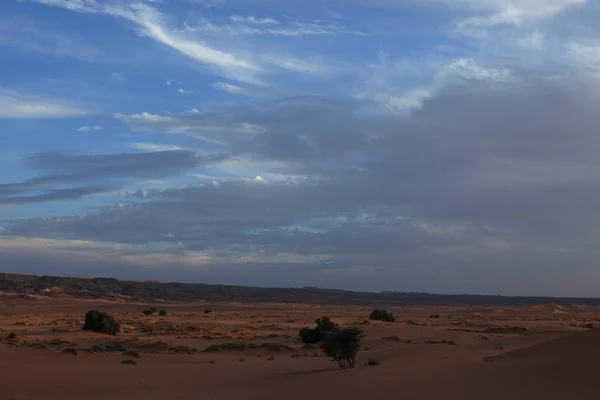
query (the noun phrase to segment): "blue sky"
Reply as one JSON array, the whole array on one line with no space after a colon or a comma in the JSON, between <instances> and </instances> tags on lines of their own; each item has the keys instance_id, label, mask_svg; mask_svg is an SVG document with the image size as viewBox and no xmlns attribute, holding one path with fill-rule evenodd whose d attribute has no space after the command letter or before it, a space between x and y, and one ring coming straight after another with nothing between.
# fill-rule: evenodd
<instances>
[{"instance_id":1,"label":"blue sky","mask_svg":"<svg viewBox=\"0 0 600 400\"><path fill-rule=\"evenodd\" d=\"M600 216L595 200L600 194L599 86L600 82L600 4L594 0L375 0L274 1L269 0L5 0L0 6L0 160L0 250L5 270L33 273L192 281L270 286L316 286L355 289L516 294L599 295L600 270L597 266Z\"/></svg>"}]
</instances>

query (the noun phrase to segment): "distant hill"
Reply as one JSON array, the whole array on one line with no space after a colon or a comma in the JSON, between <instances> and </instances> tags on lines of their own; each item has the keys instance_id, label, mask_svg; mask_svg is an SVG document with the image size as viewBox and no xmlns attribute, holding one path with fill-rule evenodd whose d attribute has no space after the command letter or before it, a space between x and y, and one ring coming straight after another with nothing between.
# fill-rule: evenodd
<instances>
[{"instance_id":1,"label":"distant hill","mask_svg":"<svg viewBox=\"0 0 600 400\"><path fill-rule=\"evenodd\" d=\"M465 294L453 295L396 292L388 291L379 293L359 292L309 287L299 288L267 288L236 286L147 281L122 281L112 278L87 278L46 276L0 273L0 296L19 296L25 298L37 298L60 297L119 300L151 300L156 299L182 301L193 301L197 300L212 301L269 302L350 304L402 303L407 304L455 304L500 306L551 303L559 305L579 304L584 305L600 305L600 298L510 297L506 296L474 295Z\"/></svg>"}]
</instances>

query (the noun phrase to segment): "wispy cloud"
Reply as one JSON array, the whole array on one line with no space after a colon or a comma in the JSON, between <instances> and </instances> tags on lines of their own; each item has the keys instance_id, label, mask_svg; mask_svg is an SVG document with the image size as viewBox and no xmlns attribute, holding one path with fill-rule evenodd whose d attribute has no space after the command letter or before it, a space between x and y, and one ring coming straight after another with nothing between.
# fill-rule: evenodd
<instances>
[{"instance_id":1,"label":"wispy cloud","mask_svg":"<svg viewBox=\"0 0 600 400\"><path fill-rule=\"evenodd\" d=\"M82 126L77 129L77 131L84 132L93 131L97 131L102 129L102 127L100 126L89 126L85 125L87 126Z\"/></svg>"},{"instance_id":2,"label":"wispy cloud","mask_svg":"<svg viewBox=\"0 0 600 400\"><path fill-rule=\"evenodd\" d=\"M483 16L477 16L466 19L461 23L471 25L490 26L502 24L515 25L521 25L525 23L551 17L560 13L571 7L585 4L588 0L520 0L508 2L499 0L494 0L486 2L479 2L467 0L455 2L458 4L464 3L475 8L489 8L490 14Z\"/></svg>"},{"instance_id":3,"label":"wispy cloud","mask_svg":"<svg viewBox=\"0 0 600 400\"><path fill-rule=\"evenodd\" d=\"M194 92L190 90L185 90L181 88L177 90L178 93L185 94L190 94Z\"/></svg>"},{"instance_id":4,"label":"wispy cloud","mask_svg":"<svg viewBox=\"0 0 600 400\"><path fill-rule=\"evenodd\" d=\"M66 101L28 94L18 93L0 88L0 119L14 119L59 118L80 117L88 115L89 112L70 104Z\"/></svg>"},{"instance_id":5,"label":"wispy cloud","mask_svg":"<svg viewBox=\"0 0 600 400\"><path fill-rule=\"evenodd\" d=\"M124 182L135 178L150 179L162 178L183 173L197 167L221 161L228 158L222 155L203 155L184 149L164 150L136 153L82 155L51 152L35 153L27 158L28 164L35 169L43 171L43 175L20 182L0 184L0 205L14 205L45 202L56 200L76 199L89 195L99 193L105 193L122 186ZM89 185L90 181L97 182L102 180L103 184Z\"/></svg>"},{"instance_id":6,"label":"wispy cloud","mask_svg":"<svg viewBox=\"0 0 600 400\"><path fill-rule=\"evenodd\" d=\"M241 94L243 93L243 89L239 86L232 84L224 82L215 82L211 85L216 89L234 94Z\"/></svg>"},{"instance_id":7,"label":"wispy cloud","mask_svg":"<svg viewBox=\"0 0 600 400\"><path fill-rule=\"evenodd\" d=\"M280 23L271 18L257 18L253 16L248 16L244 17L244 16L235 15L230 17L230 20L234 22L242 22L260 25L267 25L274 24L276 25Z\"/></svg>"},{"instance_id":8,"label":"wispy cloud","mask_svg":"<svg viewBox=\"0 0 600 400\"><path fill-rule=\"evenodd\" d=\"M277 21L270 19L257 19L253 17L230 17L234 24L223 23L206 19L202 19L197 23L192 24L188 22L184 22L184 27L187 32L198 32L237 36L252 35L268 35L294 37L329 35L351 35L366 36L370 34L358 30L354 30L343 26L336 22L308 21L301 21L287 20Z\"/></svg>"},{"instance_id":9,"label":"wispy cloud","mask_svg":"<svg viewBox=\"0 0 600 400\"><path fill-rule=\"evenodd\" d=\"M130 148L138 150L150 152L170 151L187 150L184 148L176 145L160 144L144 142L136 142L138 143L133 143L129 145Z\"/></svg>"},{"instance_id":10,"label":"wispy cloud","mask_svg":"<svg viewBox=\"0 0 600 400\"><path fill-rule=\"evenodd\" d=\"M190 39L175 32L167 27L164 23L164 16L158 11L150 6L140 3L131 4L123 3L100 3L93 0L31 0L31 1L47 5L60 7L79 12L96 13L102 13L126 19L134 23L143 35L151 38L172 49L213 69L218 73L234 78L246 80L254 80L253 74L262 70L259 65L243 54L223 50L212 47L202 41Z\"/></svg>"}]
</instances>

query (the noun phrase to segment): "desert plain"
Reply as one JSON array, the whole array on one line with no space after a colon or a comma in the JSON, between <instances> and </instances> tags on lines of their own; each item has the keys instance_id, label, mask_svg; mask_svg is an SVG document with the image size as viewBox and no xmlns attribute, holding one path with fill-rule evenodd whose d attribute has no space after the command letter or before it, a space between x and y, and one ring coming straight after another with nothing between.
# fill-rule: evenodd
<instances>
[{"instance_id":1,"label":"desert plain","mask_svg":"<svg viewBox=\"0 0 600 400\"><path fill-rule=\"evenodd\" d=\"M369 321L368 316L374 306L279 303L165 302L156 303L106 300L3 297L0 303L0 399L301 399L320 397L347 399L401 398L406 399L565 399L597 396L600 386L598 362L600 354L600 330L592 327L600 321L600 308L593 306L543 304L531 306L494 307L479 306L389 305L385 307L396 315L396 322ZM319 348L304 345L298 338L298 329L314 325L314 319L326 315L342 326L360 326L365 334L355 369L340 370ZM82 330L85 312L92 309L110 312L122 325L121 333L112 336ZM165 311L167 315L144 315L143 310L151 307Z\"/></svg>"}]
</instances>

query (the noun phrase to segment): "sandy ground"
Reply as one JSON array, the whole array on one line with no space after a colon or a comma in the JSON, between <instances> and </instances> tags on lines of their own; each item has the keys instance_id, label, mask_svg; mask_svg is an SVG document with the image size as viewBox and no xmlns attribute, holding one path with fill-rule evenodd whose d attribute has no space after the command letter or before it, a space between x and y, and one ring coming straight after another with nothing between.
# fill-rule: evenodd
<instances>
[{"instance_id":1,"label":"sandy ground","mask_svg":"<svg viewBox=\"0 0 600 400\"><path fill-rule=\"evenodd\" d=\"M143 304L61 299L32 300L5 298L0 303L0 399L304 399L315 396L334 396L349 399L382 398L390 396L408 399L539 399L590 397L600 389L596 366L600 351L600 309L595 307L545 305L508 308L492 307L408 306L386 307L396 315L396 323L366 321L372 307L293 304L173 303ZM341 370L318 349L304 348L297 338L297 331L324 314L342 325L360 326L366 334L355 370ZM123 324L122 334L113 337L80 330L85 312L91 309L107 310ZM143 315L142 310L151 307L167 310L167 316ZM209 350L225 343L234 343L234 349ZM139 358L123 355L126 350L138 352ZM582 326L589 323L597 324L599 329L588 329ZM369 359L376 360L378 365L364 366ZM15 339L5 339L12 331L17 335ZM121 364L132 358L137 364ZM77 349L77 355L68 352L73 348Z\"/></svg>"}]
</instances>

